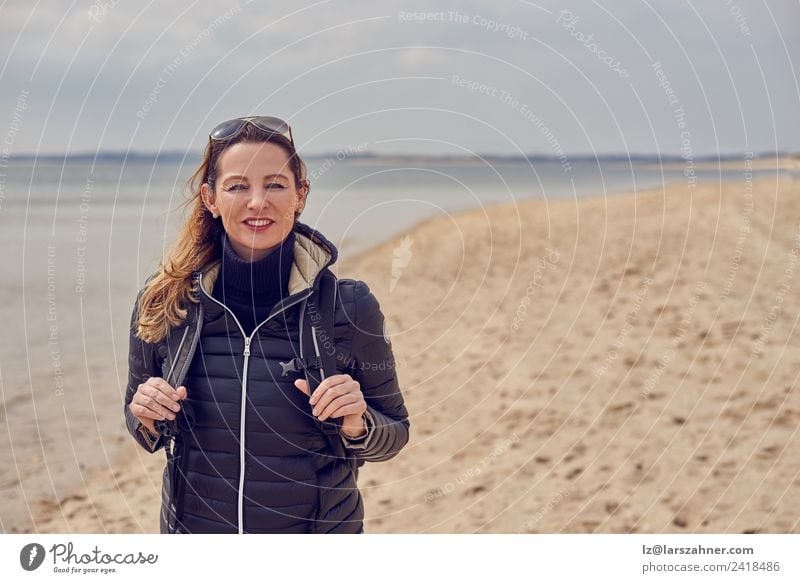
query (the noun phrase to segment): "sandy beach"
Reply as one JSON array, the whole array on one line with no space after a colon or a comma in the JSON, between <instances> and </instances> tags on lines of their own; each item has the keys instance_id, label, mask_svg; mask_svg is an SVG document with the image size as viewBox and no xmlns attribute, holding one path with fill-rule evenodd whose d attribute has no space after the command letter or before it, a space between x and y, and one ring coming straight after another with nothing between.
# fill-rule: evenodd
<instances>
[{"instance_id":1,"label":"sandy beach","mask_svg":"<svg viewBox=\"0 0 800 583\"><path fill-rule=\"evenodd\" d=\"M381 302L393 340L401 383L411 417L411 442L393 461L363 466L358 480L366 501L366 533L687 533L800 532L800 432L800 331L800 183L789 178L774 181L680 184L642 193L497 205L428 220L368 251L339 261L337 275L366 280ZM4 403L7 426L2 469L3 527L6 532L157 532L163 452L149 456L125 431L121 405L126 345L112 346L118 367L88 363L80 386L96 391L91 407L74 413L58 404L30 412L29 402ZM70 434L47 438L48 447L65 447L63 466L48 461L37 424L65 422ZM57 500L40 495L70 467L71 492ZM81 335L86 352L109 350L103 338ZM121 290L120 311L128 314L136 289ZM127 322L113 321L116 339L125 340ZM0 388L20 381L0 370ZM4 355L22 350L4 342ZM76 465L87 466L74 481Z\"/></svg>"}]
</instances>

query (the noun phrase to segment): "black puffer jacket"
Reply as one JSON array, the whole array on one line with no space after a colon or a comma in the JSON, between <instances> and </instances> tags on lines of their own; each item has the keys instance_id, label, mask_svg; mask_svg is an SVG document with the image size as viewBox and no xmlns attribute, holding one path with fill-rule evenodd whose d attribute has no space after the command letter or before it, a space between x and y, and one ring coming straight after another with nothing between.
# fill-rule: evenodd
<instances>
[{"instance_id":1,"label":"black puffer jacket","mask_svg":"<svg viewBox=\"0 0 800 583\"><path fill-rule=\"evenodd\" d=\"M175 532L232 533L363 533L363 501L356 485L357 470L350 460L336 455L312 416L308 398L293 385L302 372L283 374L285 363L300 354L300 322L303 300L318 289L320 274L338 258L335 246L317 231L298 221L295 227L296 240L287 296L277 303L268 317L246 339L232 311L210 295L221 267L218 259L194 274L200 303L190 305L188 317L160 344L145 343L135 337L137 309L132 314L125 415L128 430L146 451L158 451L168 442L162 435L154 439L127 407L139 385L150 376L175 379L174 386L186 385L188 396L183 406L193 414L192 428L183 431L174 498L166 467L162 492L161 531L166 534L171 517L177 525ZM363 281L342 278L338 283L332 346L337 350L337 373L348 373L359 382L367 404L368 435L364 441L341 438L350 457L368 461L385 461L395 456L409 440L409 418L399 386L394 358L378 301Z\"/></svg>"}]
</instances>

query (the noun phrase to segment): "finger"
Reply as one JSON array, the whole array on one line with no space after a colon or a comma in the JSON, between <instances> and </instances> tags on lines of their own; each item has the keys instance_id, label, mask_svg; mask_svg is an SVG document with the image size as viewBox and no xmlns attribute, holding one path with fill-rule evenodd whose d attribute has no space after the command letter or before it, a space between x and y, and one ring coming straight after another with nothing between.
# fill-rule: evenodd
<instances>
[{"instance_id":1,"label":"finger","mask_svg":"<svg viewBox=\"0 0 800 583\"><path fill-rule=\"evenodd\" d=\"M175 418L175 414L161 405L151 398L146 395L141 395L138 397L134 397L132 403L139 407L140 415L143 415L153 419L158 419L162 420Z\"/></svg>"},{"instance_id":2,"label":"finger","mask_svg":"<svg viewBox=\"0 0 800 583\"><path fill-rule=\"evenodd\" d=\"M357 402L357 403L346 405L342 407L334 414L330 417L346 417L350 415L357 415L363 419L363 414L367 407ZM359 422L359 427L363 426L363 420Z\"/></svg>"},{"instance_id":3,"label":"finger","mask_svg":"<svg viewBox=\"0 0 800 583\"><path fill-rule=\"evenodd\" d=\"M175 418L175 414L159 403L153 397L141 392L137 392L134 396L132 402L134 402L145 409L152 411L153 413L172 420Z\"/></svg>"},{"instance_id":4,"label":"finger","mask_svg":"<svg viewBox=\"0 0 800 583\"><path fill-rule=\"evenodd\" d=\"M304 394L308 396L309 394L309 390L308 383L306 380L298 378L294 382L294 386L304 393Z\"/></svg>"},{"instance_id":5,"label":"finger","mask_svg":"<svg viewBox=\"0 0 800 583\"><path fill-rule=\"evenodd\" d=\"M361 415L366 408L359 402L350 403L344 404L329 415L320 418L320 422L328 418L336 418L345 417L349 415Z\"/></svg>"},{"instance_id":6,"label":"finger","mask_svg":"<svg viewBox=\"0 0 800 583\"><path fill-rule=\"evenodd\" d=\"M186 399L188 395L188 394L187 390L185 386L181 386L177 388L178 399L181 400Z\"/></svg>"},{"instance_id":7,"label":"finger","mask_svg":"<svg viewBox=\"0 0 800 583\"><path fill-rule=\"evenodd\" d=\"M177 391L168 383L162 378L158 377L150 377L145 384L152 386L159 390L177 402L178 398Z\"/></svg>"},{"instance_id":8,"label":"finger","mask_svg":"<svg viewBox=\"0 0 800 583\"><path fill-rule=\"evenodd\" d=\"M346 406L353 404L357 404L360 400L359 396L349 393L336 398L327 405L318 416L318 420L322 421L329 417L339 417L345 413L341 413L341 409Z\"/></svg>"},{"instance_id":9,"label":"finger","mask_svg":"<svg viewBox=\"0 0 800 583\"><path fill-rule=\"evenodd\" d=\"M321 412L335 399L342 395L354 392L358 387L358 385L351 381L351 382L339 384L333 386L327 387L325 391L316 400L312 405L314 411Z\"/></svg>"},{"instance_id":10,"label":"finger","mask_svg":"<svg viewBox=\"0 0 800 583\"><path fill-rule=\"evenodd\" d=\"M316 405L328 389L334 386L351 381L352 379L349 374L337 374L325 378L319 385L311 396L310 401L310 405Z\"/></svg>"},{"instance_id":11,"label":"finger","mask_svg":"<svg viewBox=\"0 0 800 583\"><path fill-rule=\"evenodd\" d=\"M146 419L155 420L165 420L164 416L144 406L134 402L130 403L129 408L132 414L141 421Z\"/></svg>"},{"instance_id":12,"label":"finger","mask_svg":"<svg viewBox=\"0 0 800 583\"><path fill-rule=\"evenodd\" d=\"M163 406L175 412L180 411L180 405L165 394L152 386L146 385L142 387L142 393L150 397Z\"/></svg>"}]
</instances>

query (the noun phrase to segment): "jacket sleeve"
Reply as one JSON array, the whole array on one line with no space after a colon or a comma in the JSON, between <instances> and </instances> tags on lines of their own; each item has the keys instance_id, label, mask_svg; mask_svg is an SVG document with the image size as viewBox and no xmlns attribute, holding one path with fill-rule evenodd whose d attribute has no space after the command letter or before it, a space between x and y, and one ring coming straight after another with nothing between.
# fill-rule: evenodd
<instances>
[{"instance_id":1,"label":"jacket sleeve","mask_svg":"<svg viewBox=\"0 0 800 583\"><path fill-rule=\"evenodd\" d=\"M152 435L142 423L129 411L129 405L140 383L144 382L149 377L162 375L154 344L144 342L135 336L138 319L138 306L143 290L141 290L137 296L134 306L130 324L130 336L128 360L128 376L126 392L124 402L124 414L128 431L145 450L152 453L164 446L164 438L160 435Z\"/></svg>"},{"instance_id":2,"label":"jacket sleeve","mask_svg":"<svg viewBox=\"0 0 800 583\"><path fill-rule=\"evenodd\" d=\"M357 281L355 285L355 309L352 347L353 363L353 378L358 381L366 402L367 434L354 440L346 440L346 446L358 457L371 462L385 461L395 457L408 441L410 424L408 414L400 388L392 346L384 327L384 317L378 301L365 282Z\"/></svg>"},{"instance_id":3,"label":"jacket sleeve","mask_svg":"<svg viewBox=\"0 0 800 583\"><path fill-rule=\"evenodd\" d=\"M339 434L346 448L351 449L365 449L369 444L374 433L375 421L368 407L364 414L364 421L366 429L365 434L354 438L348 436L342 432Z\"/></svg>"}]
</instances>

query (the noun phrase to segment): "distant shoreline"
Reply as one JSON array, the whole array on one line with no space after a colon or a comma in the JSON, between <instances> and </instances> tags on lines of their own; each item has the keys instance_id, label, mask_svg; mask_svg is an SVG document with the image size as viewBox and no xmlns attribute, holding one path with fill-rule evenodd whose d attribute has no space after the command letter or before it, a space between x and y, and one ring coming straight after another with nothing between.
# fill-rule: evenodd
<instances>
[{"instance_id":1,"label":"distant shoreline","mask_svg":"<svg viewBox=\"0 0 800 583\"><path fill-rule=\"evenodd\" d=\"M484 154L480 153L470 156L401 154L374 154L366 152L349 153L343 156L341 152L302 155L305 160L319 160L334 159L385 163L410 162L425 164L473 163L479 160L501 163L562 163L559 157L536 154L514 155ZM198 151L187 151L165 150L160 152L128 151L112 151L65 153L26 153L8 156L7 160L17 162L35 161L48 162L119 162L142 163L172 163L187 160L200 160L203 154ZM573 162L594 162L651 164L661 167L686 164L686 160L680 155L648 154L623 154L598 155L584 154L567 155L568 159ZM745 158L745 153L720 156L712 155L693 157L695 165L701 164L705 167L714 168L723 165L740 164ZM779 160L793 169L800 166L800 154L765 152L753 156L754 161L763 162Z\"/></svg>"},{"instance_id":2,"label":"distant shoreline","mask_svg":"<svg viewBox=\"0 0 800 583\"><path fill-rule=\"evenodd\" d=\"M695 161L694 168L700 170L743 170L748 169L752 171L765 170L787 170L791 171L800 170L800 156L792 156L778 157L771 156L767 157L756 157L752 159L748 159L749 167L745 165L744 159L740 160L700 161ZM685 163L670 163L655 165L648 165L647 168L659 168L667 170L681 170L685 165Z\"/></svg>"}]
</instances>

